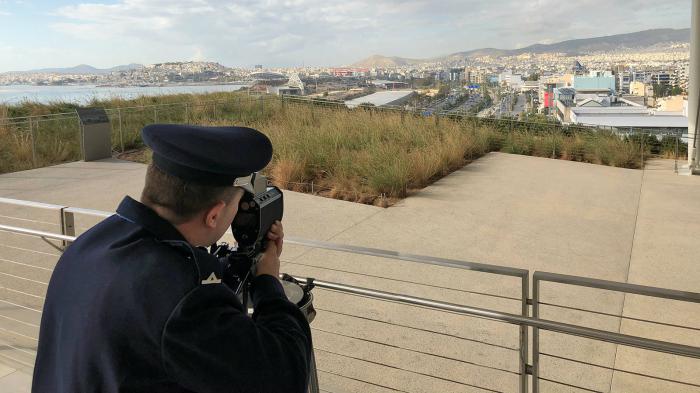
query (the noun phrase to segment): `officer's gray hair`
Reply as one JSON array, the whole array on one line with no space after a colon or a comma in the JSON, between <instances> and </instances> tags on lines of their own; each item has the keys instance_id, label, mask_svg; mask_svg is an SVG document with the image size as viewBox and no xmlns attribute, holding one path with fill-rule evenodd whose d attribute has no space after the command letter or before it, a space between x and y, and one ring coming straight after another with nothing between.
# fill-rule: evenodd
<instances>
[{"instance_id":1,"label":"officer's gray hair","mask_svg":"<svg viewBox=\"0 0 700 393\"><path fill-rule=\"evenodd\" d=\"M151 163L148 167L143 191L141 197L141 202L149 206L157 206L167 209L173 217L164 217L174 224L180 224L192 218L199 213L206 211L221 200L228 204L241 189L231 186L209 186L186 181L163 171Z\"/></svg>"}]
</instances>

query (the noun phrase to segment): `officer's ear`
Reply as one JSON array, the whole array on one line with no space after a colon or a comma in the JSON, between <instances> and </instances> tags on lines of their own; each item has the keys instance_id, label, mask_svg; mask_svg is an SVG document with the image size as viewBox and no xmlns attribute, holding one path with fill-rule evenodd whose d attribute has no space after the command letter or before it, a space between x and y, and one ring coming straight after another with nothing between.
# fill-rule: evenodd
<instances>
[{"instance_id":1,"label":"officer's ear","mask_svg":"<svg viewBox=\"0 0 700 393\"><path fill-rule=\"evenodd\" d=\"M214 205L206 212L204 217L205 221L205 226L209 228L217 228L217 224L223 215L226 204L221 200Z\"/></svg>"}]
</instances>

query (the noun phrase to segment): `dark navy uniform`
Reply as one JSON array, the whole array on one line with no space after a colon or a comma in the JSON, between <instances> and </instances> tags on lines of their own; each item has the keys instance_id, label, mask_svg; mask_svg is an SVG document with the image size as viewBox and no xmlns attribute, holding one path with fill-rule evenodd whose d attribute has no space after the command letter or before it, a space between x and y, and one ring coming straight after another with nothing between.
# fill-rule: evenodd
<instances>
[{"instance_id":1,"label":"dark navy uniform","mask_svg":"<svg viewBox=\"0 0 700 393\"><path fill-rule=\"evenodd\" d=\"M311 350L311 335L308 323L296 305L288 301L277 278L267 275L256 276L252 285L253 317L249 317L231 289L221 282L222 268L218 260L204 250L190 245L174 226L143 204L126 197L113 215L80 236L62 255L51 278L44 307L32 391L36 393L125 392L303 392L306 386Z\"/></svg>"}]
</instances>

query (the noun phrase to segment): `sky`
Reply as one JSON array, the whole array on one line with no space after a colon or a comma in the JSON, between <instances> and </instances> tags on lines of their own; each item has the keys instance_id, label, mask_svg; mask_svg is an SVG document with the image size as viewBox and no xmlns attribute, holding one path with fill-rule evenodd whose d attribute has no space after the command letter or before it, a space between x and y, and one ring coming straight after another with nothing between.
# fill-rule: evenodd
<instances>
[{"instance_id":1,"label":"sky","mask_svg":"<svg viewBox=\"0 0 700 393\"><path fill-rule=\"evenodd\" d=\"M511 49L535 44L632 32L656 28L685 28L690 26L691 0L393 0L235 0L119 0L57 1L0 0L0 72L88 64L101 68L131 63L148 64L169 61L215 61L228 66L245 68L259 63L267 67L334 66L351 64L374 54L415 58L427 58L467 50L488 47Z\"/></svg>"}]
</instances>

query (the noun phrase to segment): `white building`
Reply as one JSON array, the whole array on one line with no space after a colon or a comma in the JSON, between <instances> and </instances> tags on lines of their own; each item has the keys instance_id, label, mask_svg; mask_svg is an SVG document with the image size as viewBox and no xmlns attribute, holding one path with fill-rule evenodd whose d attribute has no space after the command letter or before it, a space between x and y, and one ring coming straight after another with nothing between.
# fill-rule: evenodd
<instances>
[{"instance_id":1,"label":"white building","mask_svg":"<svg viewBox=\"0 0 700 393\"><path fill-rule=\"evenodd\" d=\"M615 128L619 129L640 128L669 129L688 129L688 119L683 112L658 112L644 107L634 106L620 106L618 107L572 107L570 117L571 123L584 125Z\"/></svg>"},{"instance_id":2,"label":"white building","mask_svg":"<svg viewBox=\"0 0 700 393\"><path fill-rule=\"evenodd\" d=\"M383 106L399 105L406 101L414 92L411 90L392 90L388 91L383 91L372 94L344 102L348 108L354 108L359 106L362 104L371 104L376 107Z\"/></svg>"},{"instance_id":3,"label":"white building","mask_svg":"<svg viewBox=\"0 0 700 393\"><path fill-rule=\"evenodd\" d=\"M498 81L500 85L505 85L514 89L519 89L523 86L523 82L522 75L518 74L513 74L512 71L506 71L498 75Z\"/></svg>"}]
</instances>

